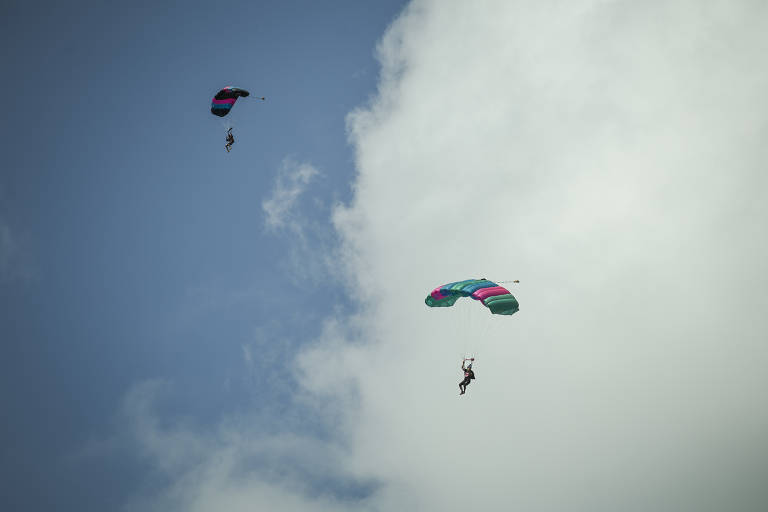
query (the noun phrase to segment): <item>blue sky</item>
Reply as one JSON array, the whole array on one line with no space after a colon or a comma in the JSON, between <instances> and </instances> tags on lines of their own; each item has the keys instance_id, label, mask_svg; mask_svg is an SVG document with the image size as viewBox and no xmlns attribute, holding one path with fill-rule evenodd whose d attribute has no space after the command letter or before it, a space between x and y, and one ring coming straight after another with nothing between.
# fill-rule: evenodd
<instances>
[{"instance_id":1,"label":"blue sky","mask_svg":"<svg viewBox=\"0 0 768 512\"><path fill-rule=\"evenodd\" d=\"M766 511L768 350L766 150L768 7L757 1L682 0L636 3L617 1L414 0L406 2L287 2L210 5L4 3L0 9L4 97L0 191L0 506L3 510L248 511L269 507L280 511L428 511L477 510L575 511ZM470 300L451 308L426 308L423 297L437 285L472 277L512 281L521 311L503 319ZM209 98L225 84L252 91L224 121L209 114ZM460 357L474 352L476 381L459 397ZM237 141L230 154L224 150L224 132L231 123Z\"/></svg>"},{"instance_id":2,"label":"blue sky","mask_svg":"<svg viewBox=\"0 0 768 512\"><path fill-rule=\"evenodd\" d=\"M350 307L333 276L296 275L284 256L292 251L293 235L266 229L262 202L269 197L284 161L310 164L320 172L311 184L315 203L295 206L321 219L311 244L334 234L328 221L332 204L349 199L354 166L345 128L345 115L375 92L378 67L373 54L376 42L404 2L278 2L207 3L4 2L1 9L5 108L2 126L3 165L0 180L0 225L7 230L1 293L3 439L1 508L23 510L103 510L113 509L146 484L146 466L126 446L114 445L108 453L82 460L77 454L91 441L113 437L123 397L136 382L157 378L174 384L164 413L182 415L202 426L215 424L223 413L263 406L279 416L291 407L283 390L289 377L283 357L319 332L319 321L334 307ZM238 141L229 155L224 150L224 123L209 113L210 97L225 84L243 87L268 100L241 99L230 118ZM254 372L242 361L244 347L273 353L270 367ZM300 258L320 258L307 250Z\"/></svg>"}]
</instances>

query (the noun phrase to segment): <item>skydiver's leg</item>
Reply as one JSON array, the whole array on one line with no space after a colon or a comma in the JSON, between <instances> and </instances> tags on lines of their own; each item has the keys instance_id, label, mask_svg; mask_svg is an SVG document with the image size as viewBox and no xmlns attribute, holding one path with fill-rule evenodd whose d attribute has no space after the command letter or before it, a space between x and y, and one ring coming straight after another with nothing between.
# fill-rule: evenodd
<instances>
[{"instance_id":1,"label":"skydiver's leg","mask_svg":"<svg viewBox=\"0 0 768 512\"><path fill-rule=\"evenodd\" d=\"M466 392L466 388L469 383L470 383L469 379L467 379L465 378L459 385L461 390L461 394L463 394Z\"/></svg>"}]
</instances>

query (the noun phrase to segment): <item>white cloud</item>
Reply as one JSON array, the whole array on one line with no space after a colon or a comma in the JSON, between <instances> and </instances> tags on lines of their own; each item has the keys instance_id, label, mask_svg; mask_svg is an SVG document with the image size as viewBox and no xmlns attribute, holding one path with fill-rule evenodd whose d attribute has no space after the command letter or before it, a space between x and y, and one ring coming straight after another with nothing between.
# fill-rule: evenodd
<instances>
[{"instance_id":1,"label":"white cloud","mask_svg":"<svg viewBox=\"0 0 768 512\"><path fill-rule=\"evenodd\" d=\"M363 338L371 344L343 349L331 338L327 356L353 360L335 380L357 382L361 404L349 426L354 443L349 465L390 485L376 503L386 511L408 502L420 510L460 510L468 505L481 510L673 510L760 509L768 497L758 482L766 474L765 457L768 390L765 306L768 207L764 201L768 70L760 64L768 44L765 7L756 3L498 2L415 2L381 41L382 78L379 99L349 118L359 172L353 204L336 212L354 296L365 304ZM444 282L480 276L499 279L520 277L521 312L513 318L491 319L477 366L478 379L459 402L457 355L473 333L449 310L428 310L421 302L429 289Z\"/></svg>"},{"instance_id":2,"label":"white cloud","mask_svg":"<svg viewBox=\"0 0 768 512\"><path fill-rule=\"evenodd\" d=\"M366 482L357 483L348 477L338 463L341 455L339 446L288 433L274 433L274 428L265 428L265 419L252 417L230 418L211 433L202 433L189 424L164 425L154 410L170 393L169 385L155 380L137 385L126 397L122 418L129 427L142 454L153 462L153 471L160 480L169 480L173 483L156 496L143 496L125 506L125 510L157 511L180 510L195 512L227 509L234 512L270 509L285 511L317 510L321 511L368 510L365 499L355 497L356 484L364 490L370 485Z\"/></svg>"},{"instance_id":3,"label":"white cloud","mask_svg":"<svg viewBox=\"0 0 768 512\"><path fill-rule=\"evenodd\" d=\"M262 202L262 207L265 213L265 226L268 231L285 238L290 246L282 260L287 277L295 282L312 282L316 284L328 280L329 275L336 275L335 252L335 234L328 220L329 205L315 196L311 199L304 197L313 180L322 174L309 163L299 163L286 157L276 177L274 188L270 197Z\"/></svg>"},{"instance_id":4,"label":"white cloud","mask_svg":"<svg viewBox=\"0 0 768 512\"><path fill-rule=\"evenodd\" d=\"M265 223L267 228L273 230L288 229L298 235L302 235L303 231L299 213L297 209L299 199L311 182L319 173L313 166L307 163L298 163L290 159L285 159L277 175L274 188L271 197L262 202L262 207L266 214Z\"/></svg>"},{"instance_id":5,"label":"white cloud","mask_svg":"<svg viewBox=\"0 0 768 512\"><path fill-rule=\"evenodd\" d=\"M768 44L766 8L759 2L465 2L441 0L413 2L386 34L379 48L383 68L378 99L348 118L358 169L353 203L334 212L350 292L363 309L353 318L329 320L323 339L297 359L306 399L327 406L327 417L345 447L319 440L242 436L250 429L230 424L204 452L203 462L184 471L170 494L186 510L242 509L268 499L274 509L339 509L343 500L310 500L295 471L276 484L262 473L242 471L242 452L269 460L270 447L306 469L330 456L346 478L382 483L363 505L375 510L635 511L765 510L768 496L764 487L768 444L766 284L768 203L764 201L768 70L763 64ZM466 308L429 310L421 301L432 286L466 277L519 278L520 313L510 318L487 317L482 333L461 319ZM467 341L479 349L476 381L458 398L458 356ZM292 193L280 192L265 210L272 228L291 226ZM176 461L176 435L156 456ZM302 184L287 180L275 190L303 190Z\"/></svg>"}]
</instances>

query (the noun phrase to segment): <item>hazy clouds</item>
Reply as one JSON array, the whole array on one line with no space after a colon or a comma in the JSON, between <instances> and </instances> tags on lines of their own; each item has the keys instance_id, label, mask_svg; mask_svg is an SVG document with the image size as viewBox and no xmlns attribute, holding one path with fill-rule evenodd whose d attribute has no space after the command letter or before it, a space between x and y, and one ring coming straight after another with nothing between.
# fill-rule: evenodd
<instances>
[{"instance_id":1,"label":"hazy clouds","mask_svg":"<svg viewBox=\"0 0 768 512\"><path fill-rule=\"evenodd\" d=\"M383 67L379 99L349 118L359 171L353 205L337 211L336 224L343 236L355 295L366 302L363 339L371 344L348 370L360 385L361 405L352 424L354 468L391 484L378 498L382 509L392 510L405 503L421 510L459 510L471 499L476 509L575 510L759 510L765 506L766 448L766 300L765 169L768 72L760 63L768 45L765 9L756 4L583 2L414 2L379 45ZM478 365L478 380L460 402L453 382L460 379L456 349L468 332L445 311L429 311L421 302L432 286L468 277L519 278L520 313L509 319L494 319Z\"/></svg>"},{"instance_id":2,"label":"hazy clouds","mask_svg":"<svg viewBox=\"0 0 768 512\"><path fill-rule=\"evenodd\" d=\"M290 159L286 159L279 170L275 182L274 188L270 197L262 202L262 207L266 215L265 222L266 227L273 230L288 229L300 235L301 231L301 224L296 218L297 202L318 172L313 166L307 163L298 163Z\"/></svg>"}]
</instances>

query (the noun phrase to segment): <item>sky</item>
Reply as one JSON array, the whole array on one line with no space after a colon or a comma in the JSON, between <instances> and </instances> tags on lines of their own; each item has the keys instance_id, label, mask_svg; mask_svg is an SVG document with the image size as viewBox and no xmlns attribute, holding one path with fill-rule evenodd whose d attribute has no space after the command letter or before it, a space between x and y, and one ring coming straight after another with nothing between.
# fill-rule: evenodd
<instances>
[{"instance_id":1,"label":"sky","mask_svg":"<svg viewBox=\"0 0 768 512\"><path fill-rule=\"evenodd\" d=\"M482 1L417 0L406 2L298 2L203 4L4 3L0 11L6 108L2 123L0 185L0 407L0 506L10 510L237 511L244 510L396 510L663 511L764 511L768 505L768 363L766 186L768 8L762 2ZM468 299L451 308L427 308L422 300L438 284L479 277L508 282L521 305L518 314L500 318ZM226 84L251 90L226 119L210 116L209 98ZM460 362L474 354L477 379L459 396ZM237 140L229 154L222 145L230 125Z\"/></svg>"}]
</instances>

